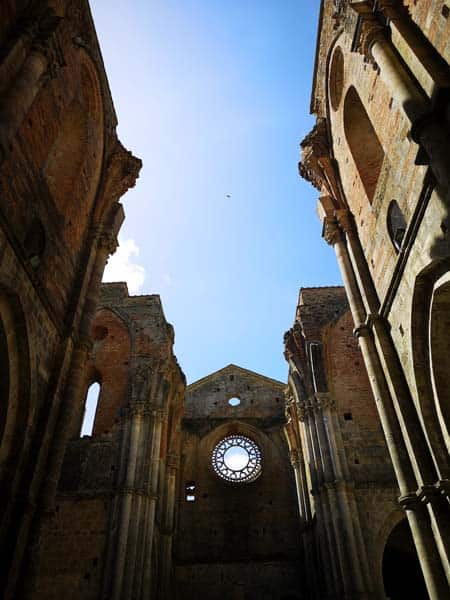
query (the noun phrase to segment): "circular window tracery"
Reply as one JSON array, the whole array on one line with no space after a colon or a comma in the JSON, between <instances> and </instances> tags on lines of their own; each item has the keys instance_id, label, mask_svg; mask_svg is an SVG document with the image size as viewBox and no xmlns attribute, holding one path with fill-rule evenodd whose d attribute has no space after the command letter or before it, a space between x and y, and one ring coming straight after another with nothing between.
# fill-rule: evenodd
<instances>
[{"instance_id":1,"label":"circular window tracery","mask_svg":"<svg viewBox=\"0 0 450 600\"><path fill-rule=\"evenodd\" d=\"M262 456L259 447L250 439L241 435L232 435L226 437L219 442L215 447L212 454L212 465L217 475L226 481L239 483L255 481L259 476L262 468Z\"/></svg>"}]
</instances>

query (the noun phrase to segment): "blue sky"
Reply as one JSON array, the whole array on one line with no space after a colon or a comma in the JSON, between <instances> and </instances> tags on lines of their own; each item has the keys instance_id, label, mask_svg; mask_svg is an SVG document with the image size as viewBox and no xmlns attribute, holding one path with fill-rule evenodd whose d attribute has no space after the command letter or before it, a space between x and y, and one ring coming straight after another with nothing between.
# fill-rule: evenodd
<instances>
[{"instance_id":1,"label":"blue sky","mask_svg":"<svg viewBox=\"0 0 450 600\"><path fill-rule=\"evenodd\" d=\"M309 110L319 0L134 0L126 3L115 0L90 0L119 123L118 134L124 145L143 160L144 166L136 187L122 199L127 217L120 234L120 248L106 270L107 280L127 279L132 293L160 293L167 319L175 326L175 351L189 383L230 363L285 381L287 372L282 343L283 332L292 325L299 287L341 284L333 252L321 238L321 227L315 211L317 192L298 177L299 142L313 125Z\"/></svg>"}]
</instances>

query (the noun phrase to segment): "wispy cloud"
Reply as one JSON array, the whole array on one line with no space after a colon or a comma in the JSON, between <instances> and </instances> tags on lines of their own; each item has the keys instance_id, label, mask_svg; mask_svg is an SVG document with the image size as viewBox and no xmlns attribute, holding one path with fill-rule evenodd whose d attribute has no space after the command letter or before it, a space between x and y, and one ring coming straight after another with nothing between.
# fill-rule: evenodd
<instances>
[{"instance_id":1,"label":"wispy cloud","mask_svg":"<svg viewBox=\"0 0 450 600\"><path fill-rule=\"evenodd\" d=\"M136 294L140 292L146 277L146 272L145 267L135 262L135 257L139 256L139 247L133 239L121 239L119 236L119 246L114 254L108 261L103 277L104 282L126 281L128 288L130 294Z\"/></svg>"}]
</instances>

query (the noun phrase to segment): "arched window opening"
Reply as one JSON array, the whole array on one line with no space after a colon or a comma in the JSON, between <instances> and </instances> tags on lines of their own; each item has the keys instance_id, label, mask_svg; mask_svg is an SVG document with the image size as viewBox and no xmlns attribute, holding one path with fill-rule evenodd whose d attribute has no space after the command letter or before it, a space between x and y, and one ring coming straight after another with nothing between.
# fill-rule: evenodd
<instances>
[{"instance_id":1,"label":"arched window opening","mask_svg":"<svg viewBox=\"0 0 450 600\"><path fill-rule=\"evenodd\" d=\"M391 600L402 600L407 597L412 598L427 598L428 596L416 550L407 520L403 519L392 531L389 536L384 550L382 567L383 571L383 580L386 596Z\"/></svg>"},{"instance_id":2,"label":"arched window opening","mask_svg":"<svg viewBox=\"0 0 450 600\"><path fill-rule=\"evenodd\" d=\"M7 339L2 319L0 319L0 443L5 429L9 399L10 378L9 367L9 357Z\"/></svg>"},{"instance_id":3,"label":"arched window opening","mask_svg":"<svg viewBox=\"0 0 450 600\"><path fill-rule=\"evenodd\" d=\"M90 386L87 392L83 422L80 435L81 437L86 436L90 436L92 435L97 408L100 395L101 387L98 382L93 382Z\"/></svg>"},{"instance_id":4,"label":"arched window opening","mask_svg":"<svg viewBox=\"0 0 450 600\"><path fill-rule=\"evenodd\" d=\"M360 177L370 203L373 201L384 158L384 151L367 113L355 88L351 86L346 95L344 105L344 127L346 139L357 168Z\"/></svg>"},{"instance_id":5,"label":"arched window opening","mask_svg":"<svg viewBox=\"0 0 450 600\"><path fill-rule=\"evenodd\" d=\"M397 252L400 250L403 241L407 226L405 218L396 200L392 200L389 205L387 213L387 227L390 238Z\"/></svg>"},{"instance_id":6,"label":"arched window opening","mask_svg":"<svg viewBox=\"0 0 450 600\"><path fill-rule=\"evenodd\" d=\"M431 310L430 325L430 351L433 389L435 400L436 412L442 428L444 439L449 440L450 428L450 404L448 401L448 397L450 386L450 338L449 334L450 328L450 281L441 286L434 292ZM450 451L450 444L448 441L448 450Z\"/></svg>"}]
</instances>

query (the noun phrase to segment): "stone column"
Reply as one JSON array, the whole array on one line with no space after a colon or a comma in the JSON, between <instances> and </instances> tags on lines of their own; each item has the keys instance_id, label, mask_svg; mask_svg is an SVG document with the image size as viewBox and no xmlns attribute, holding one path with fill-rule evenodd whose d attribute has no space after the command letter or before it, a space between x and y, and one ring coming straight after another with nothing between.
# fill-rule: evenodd
<instances>
[{"instance_id":1,"label":"stone column","mask_svg":"<svg viewBox=\"0 0 450 600\"><path fill-rule=\"evenodd\" d=\"M361 15L361 31L359 41L359 50L365 55L367 59L374 62L379 68L380 76L392 93L393 99L401 105L405 114L412 124L412 135L428 158L430 166L442 191L448 195L450 180L450 133L448 120L449 100L445 93L442 97L442 105L433 110L426 95L413 75L404 64L396 49L386 35L386 28L381 25L368 7L362 6L368 3L359 3Z\"/></svg>"},{"instance_id":2,"label":"stone column","mask_svg":"<svg viewBox=\"0 0 450 600\"><path fill-rule=\"evenodd\" d=\"M166 500L164 508L162 537L161 550L161 586L159 596L162 600L171 597L172 593L171 587L172 567L172 553L174 529L174 524L175 504L178 474L180 465L180 457L176 454L169 454L167 458L166 492L165 496Z\"/></svg>"},{"instance_id":3,"label":"stone column","mask_svg":"<svg viewBox=\"0 0 450 600\"><path fill-rule=\"evenodd\" d=\"M125 577L125 567L129 552L133 550L133 540L129 540L129 531L132 514L133 499L138 490L135 486L138 447L141 441L140 436L145 409L142 404L137 403L131 405L127 412L127 417L130 422L128 427L124 429L126 437L123 441L121 456L122 469L125 476L119 491L120 499L120 512L118 532L118 537L116 541L114 575L112 590L112 600L124 600L129 597L127 592L122 588Z\"/></svg>"},{"instance_id":4,"label":"stone column","mask_svg":"<svg viewBox=\"0 0 450 600\"><path fill-rule=\"evenodd\" d=\"M404 498L409 499L417 496L413 490L417 489L417 484L409 457L397 419L384 373L374 341L372 331L365 323L366 315L345 241L335 217L325 217L324 236L327 242L334 246L340 270L343 278L355 324L355 333L358 338L390 455L401 493L400 503L405 506ZM406 511L427 587L431 600L438 600L447 594L448 586L434 540L429 521L423 518L422 513L411 509L412 504L407 503L408 507Z\"/></svg>"},{"instance_id":5,"label":"stone column","mask_svg":"<svg viewBox=\"0 0 450 600\"><path fill-rule=\"evenodd\" d=\"M161 438L163 423L167 417L167 412L163 409L155 409L152 413L153 425L154 429L151 458L151 463L152 467L150 472L147 486L148 494L146 532L146 542L143 550L144 556L142 574L142 587L141 598L143 600L149 597L152 591L152 554L154 550L154 530L155 524L156 502L158 495L158 481L160 462L160 454Z\"/></svg>"},{"instance_id":6,"label":"stone column","mask_svg":"<svg viewBox=\"0 0 450 600\"><path fill-rule=\"evenodd\" d=\"M329 448L333 469L333 480L330 485L337 496L340 515L339 523L341 531L339 536L347 543L347 550L344 558L351 561L347 567L350 571L351 591L359 598L369 597L372 588L370 572L368 566L366 548L363 540L357 512L353 514L350 507L355 504L354 497L354 484L350 479L350 475L345 458L345 453L342 447L338 449L337 438L340 427L336 414L335 403L328 393L315 393L320 407L321 415L324 431L324 437Z\"/></svg>"},{"instance_id":7,"label":"stone column","mask_svg":"<svg viewBox=\"0 0 450 600\"><path fill-rule=\"evenodd\" d=\"M89 282L86 288L86 296L84 300L83 313L79 329L80 333L79 339L75 345L72 355L68 378L64 387L62 401L58 413L59 418L53 442L53 449L49 456L46 478L42 495L42 502L46 509L52 509L66 447L72 425L78 409L77 402L85 373L85 367L91 345L89 337L91 324L95 314L102 276L109 254L114 253L117 242L115 236L102 235L97 238L96 250L91 256L91 263L86 270L91 274L85 279Z\"/></svg>"},{"instance_id":8,"label":"stone column","mask_svg":"<svg viewBox=\"0 0 450 600\"><path fill-rule=\"evenodd\" d=\"M334 468L335 458L332 453L325 427L322 406L323 394L316 393L315 410L315 418L319 441L324 462L324 483L329 502L335 533L336 543L346 598L366 598L363 576L359 567L361 557L356 548L353 529L353 523L348 513L348 508L342 498L340 482L336 478L336 474Z\"/></svg>"},{"instance_id":9,"label":"stone column","mask_svg":"<svg viewBox=\"0 0 450 600\"><path fill-rule=\"evenodd\" d=\"M354 266L354 271L360 274L363 296L369 311L366 322L371 327L377 352L384 371L387 375L395 411L417 480L419 484L417 494L422 497L428 508L439 553L450 583L450 511L447 503L436 488L436 483L439 478L412 398L386 320L378 314L378 299L375 294L372 281L366 261L359 242L352 216L349 210L341 210L337 212L339 223L346 235L348 242L350 259Z\"/></svg>"},{"instance_id":10,"label":"stone column","mask_svg":"<svg viewBox=\"0 0 450 600\"><path fill-rule=\"evenodd\" d=\"M51 17L46 19L41 19L39 25L26 33L23 42L16 45L16 53L23 53L27 37L34 36L31 48L14 80L3 89L0 104L0 164L9 153L12 141L28 112L32 104L45 81L45 75L52 64L58 65L54 51L51 45L51 39L61 19L57 17Z\"/></svg>"},{"instance_id":11,"label":"stone column","mask_svg":"<svg viewBox=\"0 0 450 600\"><path fill-rule=\"evenodd\" d=\"M301 448L292 448L290 454L291 464L294 470L298 498L301 516L301 534L306 567L308 592L311 598L316 598L319 591L314 554L314 548L315 542L312 529L312 519L305 467L304 457Z\"/></svg>"},{"instance_id":12,"label":"stone column","mask_svg":"<svg viewBox=\"0 0 450 600\"><path fill-rule=\"evenodd\" d=\"M331 565L332 584L329 580L330 598L338 597L339 591L339 584L343 580L341 570L341 563L339 559L342 555L342 549L339 542L336 525L337 517L330 502L330 498L327 492L328 472L325 476L325 468L318 435L314 406L315 402L309 402L305 407L305 414L304 419L310 442L310 455L314 459L314 463L310 469L315 471L315 484L312 491L314 498L318 524L321 530L320 538L322 542L321 547L324 554L323 559L324 564ZM333 595L335 592L337 596Z\"/></svg>"},{"instance_id":13,"label":"stone column","mask_svg":"<svg viewBox=\"0 0 450 600\"><path fill-rule=\"evenodd\" d=\"M294 471L300 516L302 521L306 522L310 520L310 515L309 504L307 500L308 492L306 485L306 475L304 469L304 463L303 454L300 448L293 448L290 452L290 460Z\"/></svg>"}]
</instances>

